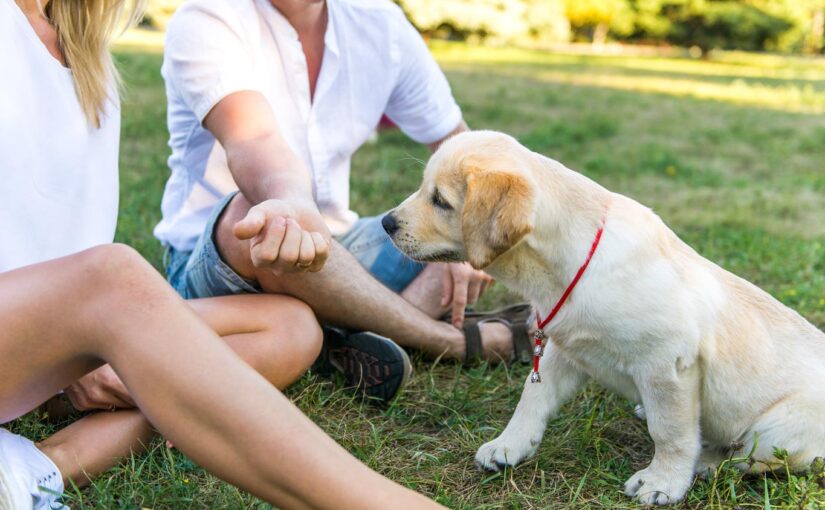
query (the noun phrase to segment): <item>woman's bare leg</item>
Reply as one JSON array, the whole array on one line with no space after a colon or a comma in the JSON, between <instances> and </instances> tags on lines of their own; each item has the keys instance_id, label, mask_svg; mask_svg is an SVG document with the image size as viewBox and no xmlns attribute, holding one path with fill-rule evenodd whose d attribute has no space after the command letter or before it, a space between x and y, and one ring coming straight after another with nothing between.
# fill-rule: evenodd
<instances>
[{"instance_id":1,"label":"woman's bare leg","mask_svg":"<svg viewBox=\"0 0 825 510\"><path fill-rule=\"evenodd\" d=\"M69 487L72 483L82 488L98 475L118 464L123 457L143 452L155 434L153 428L137 408L112 412L100 412L89 415L65 427L37 445L39 449L49 457L58 468L63 477L64 486Z\"/></svg>"},{"instance_id":2,"label":"woman's bare leg","mask_svg":"<svg viewBox=\"0 0 825 510\"><path fill-rule=\"evenodd\" d=\"M294 298L275 295L240 295L186 301L193 309L240 357L279 389L284 390L305 372L317 357L322 345L322 334L310 308ZM99 474L113 467L129 455L143 452L155 433L152 427L138 410L120 410L116 412L100 412L83 418L52 435L37 445L55 464L62 474L65 487L72 483L81 487L86 485Z\"/></svg>"},{"instance_id":3,"label":"woman's bare leg","mask_svg":"<svg viewBox=\"0 0 825 510\"><path fill-rule=\"evenodd\" d=\"M0 274L0 374L0 421L8 421L30 410L103 362L110 362L147 418L180 449L212 473L268 501L285 508L416 508L437 507L434 503L375 474L337 445L262 377L235 355L135 251L122 246L106 246L35 266Z\"/></svg>"},{"instance_id":4,"label":"woman's bare leg","mask_svg":"<svg viewBox=\"0 0 825 510\"><path fill-rule=\"evenodd\" d=\"M241 295L191 300L187 302L201 319L227 343L239 356L277 388L283 390L304 374L318 357L322 346L323 334L310 307L297 299L288 296L260 294L256 295Z\"/></svg>"}]
</instances>

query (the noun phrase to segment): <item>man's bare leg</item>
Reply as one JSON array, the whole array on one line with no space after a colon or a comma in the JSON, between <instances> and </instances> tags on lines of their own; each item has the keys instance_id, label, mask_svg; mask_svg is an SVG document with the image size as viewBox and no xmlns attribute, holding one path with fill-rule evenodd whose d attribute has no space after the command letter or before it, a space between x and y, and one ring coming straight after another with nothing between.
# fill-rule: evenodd
<instances>
[{"instance_id":1,"label":"man's bare leg","mask_svg":"<svg viewBox=\"0 0 825 510\"><path fill-rule=\"evenodd\" d=\"M369 470L334 442L300 412L266 380L235 355L136 252L123 246L104 246L52 261L0 274L0 374L0 423L29 411L88 372L108 361L127 386L142 412L187 455L214 474L282 508L433 508L437 505ZM323 480L324 490L318 490L318 481Z\"/></svg>"},{"instance_id":2,"label":"man's bare leg","mask_svg":"<svg viewBox=\"0 0 825 510\"><path fill-rule=\"evenodd\" d=\"M239 295L186 301L199 316L247 363L279 389L283 390L309 369L321 349L322 336L311 309L303 303L292 298L276 295L261 296L249 295ZM138 410L119 410L115 412L100 412L85 417L57 432L37 445L58 467L67 487L72 483L80 487L85 486L98 475L118 464L130 455L143 452L155 434L154 429Z\"/></svg>"},{"instance_id":3,"label":"man's bare leg","mask_svg":"<svg viewBox=\"0 0 825 510\"><path fill-rule=\"evenodd\" d=\"M239 193L230 203L218 223L216 234L217 245L223 259L242 277L257 281L266 292L291 295L304 301L312 307L321 322L358 330L368 330L393 339L400 345L420 350L434 357L442 355L450 359L464 359L465 345L463 333L451 325L434 319L435 312L428 306L429 315L373 278L343 246L333 240L329 259L320 272L274 276L269 270L256 268L251 262L248 243L237 239L232 232L233 226L245 216L251 204ZM486 345L488 335L497 352L503 342L493 338L496 332L501 333L501 324L483 324L482 334ZM421 286L428 288L430 279L424 276ZM440 302L440 288L432 299ZM510 342L505 349L507 353L513 352ZM426 302L426 296L422 296L418 302ZM509 338L508 330L504 337Z\"/></svg>"}]
</instances>

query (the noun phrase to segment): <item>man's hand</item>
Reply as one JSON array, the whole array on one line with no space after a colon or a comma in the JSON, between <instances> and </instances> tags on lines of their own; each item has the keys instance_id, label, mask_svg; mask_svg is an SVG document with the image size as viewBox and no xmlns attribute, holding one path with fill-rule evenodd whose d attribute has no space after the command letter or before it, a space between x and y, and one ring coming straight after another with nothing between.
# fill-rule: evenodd
<instances>
[{"instance_id":1,"label":"man's hand","mask_svg":"<svg viewBox=\"0 0 825 510\"><path fill-rule=\"evenodd\" d=\"M446 265L443 274L441 307L451 306L452 324L457 328L462 328L464 320L465 307L470 304L474 304L493 282L493 278L482 271L475 269L467 263L451 263Z\"/></svg>"},{"instance_id":2,"label":"man's hand","mask_svg":"<svg viewBox=\"0 0 825 510\"><path fill-rule=\"evenodd\" d=\"M314 205L302 208L281 200L270 199L250 208L245 218L235 224L233 232L240 240L250 240L250 252L253 264L258 268L268 268L276 274L310 272L317 272L322 268L328 257L330 249L329 241L320 233L315 231L311 232L302 228L301 224L319 225L325 231L323 220Z\"/></svg>"},{"instance_id":3,"label":"man's hand","mask_svg":"<svg viewBox=\"0 0 825 510\"><path fill-rule=\"evenodd\" d=\"M127 409L136 407L125 386L110 365L104 365L86 375L64 390L72 405L79 411L86 411L98 409L112 410L119 408Z\"/></svg>"}]
</instances>

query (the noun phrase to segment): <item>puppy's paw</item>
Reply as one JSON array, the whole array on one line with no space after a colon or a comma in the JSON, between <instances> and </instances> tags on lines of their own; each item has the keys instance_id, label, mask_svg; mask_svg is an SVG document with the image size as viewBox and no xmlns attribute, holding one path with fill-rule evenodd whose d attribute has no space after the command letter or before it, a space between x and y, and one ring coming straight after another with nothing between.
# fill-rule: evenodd
<instances>
[{"instance_id":1,"label":"puppy's paw","mask_svg":"<svg viewBox=\"0 0 825 510\"><path fill-rule=\"evenodd\" d=\"M536 453L540 440L533 441L526 437L514 439L506 437L503 435L481 446L477 452L475 459L478 466L482 469L490 471L498 471L502 470L506 467L513 467Z\"/></svg>"},{"instance_id":2,"label":"puppy's paw","mask_svg":"<svg viewBox=\"0 0 825 510\"><path fill-rule=\"evenodd\" d=\"M642 421L646 421L647 419L646 411L643 405L639 404L634 407L634 411L633 412L637 419L641 420Z\"/></svg>"},{"instance_id":3,"label":"puppy's paw","mask_svg":"<svg viewBox=\"0 0 825 510\"><path fill-rule=\"evenodd\" d=\"M636 473L625 483L624 491L627 496L633 497L645 505L665 505L675 503L683 499L690 484L690 476L687 482L681 477L668 472L654 470L649 467Z\"/></svg>"}]
</instances>

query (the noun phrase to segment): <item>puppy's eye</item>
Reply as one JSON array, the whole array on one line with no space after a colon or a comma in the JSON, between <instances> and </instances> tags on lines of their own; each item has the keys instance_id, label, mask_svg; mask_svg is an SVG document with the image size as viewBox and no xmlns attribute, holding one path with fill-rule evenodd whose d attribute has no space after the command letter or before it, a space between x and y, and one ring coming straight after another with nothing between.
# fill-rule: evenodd
<instances>
[{"instance_id":1,"label":"puppy's eye","mask_svg":"<svg viewBox=\"0 0 825 510\"><path fill-rule=\"evenodd\" d=\"M431 200L434 206L444 210L453 210L452 206L443 198L437 189L435 189L432 195Z\"/></svg>"}]
</instances>

